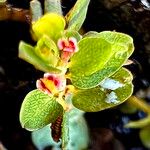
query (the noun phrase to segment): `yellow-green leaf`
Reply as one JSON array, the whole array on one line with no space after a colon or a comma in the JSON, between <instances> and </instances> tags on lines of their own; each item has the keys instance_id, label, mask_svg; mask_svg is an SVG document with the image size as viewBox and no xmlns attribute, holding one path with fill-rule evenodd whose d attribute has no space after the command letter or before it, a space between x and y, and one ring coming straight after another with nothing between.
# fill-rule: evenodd
<instances>
[{"instance_id":1,"label":"yellow-green leaf","mask_svg":"<svg viewBox=\"0 0 150 150\"><path fill-rule=\"evenodd\" d=\"M100 33L96 33L88 35L87 37L92 39L93 38L98 38L106 40L111 46L112 51L111 49L109 52L111 53L111 57L105 57L105 55L102 56L105 58L101 59L100 60L100 61L104 61L103 63L104 65L98 70L88 75L84 73L80 74L76 72L79 70L74 71L75 69L72 71L71 65L70 68L71 75L70 73L70 78L74 86L75 86L82 89L86 89L95 87L103 80L108 77L112 75L118 70L121 68L121 67L127 60L132 53L134 48L133 41L133 39L128 35L122 33L107 31L104 32ZM71 61L77 62L76 66L79 65L76 68L82 67L81 70L83 69L82 63L83 62L79 60L79 58L74 59L74 55L73 58L72 57ZM95 47L97 51L97 52L102 53L98 47ZM91 45L92 42L88 42L86 47L88 50L88 45ZM93 60L96 60L95 63L96 64L100 63L94 57ZM86 55L86 53L83 57L84 60ZM90 66L85 66L85 68L88 68ZM98 56L95 52L95 57ZM80 52L80 48L79 46L79 50ZM78 54L79 53L75 54L78 55ZM84 69L83 70L86 72Z\"/></svg>"},{"instance_id":2,"label":"yellow-green leaf","mask_svg":"<svg viewBox=\"0 0 150 150\"><path fill-rule=\"evenodd\" d=\"M73 30L79 31L79 30L81 27L86 17L88 7L90 0L77 0L76 4L74 6L69 12L69 13L65 16L68 27L68 29Z\"/></svg>"},{"instance_id":3,"label":"yellow-green leaf","mask_svg":"<svg viewBox=\"0 0 150 150\"><path fill-rule=\"evenodd\" d=\"M78 89L76 89L73 95L72 101L74 106L77 107L77 108L87 112L94 112L99 111L116 106L122 103L129 98L132 94L133 90L133 86L131 82L132 80L132 76L130 72L125 69L122 68L111 77L109 78L113 79L122 84L122 86L115 89L116 90L107 89L103 89L103 87L99 86L98 86L94 88L84 90ZM111 87L113 86L108 85ZM121 75L124 74L124 76Z\"/></svg>"},{"instance_id":4,"label":"yellow-green leaf","mask_svg":"<svg viewBox=\"0 0 150 150\"><path fill-rule=\"evenodd\" d=\"M31 46L31 45L24 43L26 42L21 41L19 45L19 57L24 60L33 65L34 65L34 67L44 72L48 72L59 73L62 71L54 67L47 63L38 56L35 51L34 47Z\"/></svg>"},{"instance_id":5,"label":"yellow-green leaf","mask_svg":"<svg viewBox=\"0 0 150 150\"><path fill-rule=\"evenodd\" d=\"M100 38L85 38L81 40L80 40L78 44L79 50L77 53L75 53L71 59L70 66L69 64L69 69L71 73L71 75L76 76L87 76L101 69L102 69L109 59L111 57L112 53L112 49L111 44L107 42L107 41Z\"/></svg>"},{"instance_id":6,"label":"yellow-green leaf","mask_svg":"<svg viewBox=\"0 0 150 150\"><path fill-rule=\"evenodd\" d=\"M38 56L44 61L48 64L53 65L51 66L56 66L58 62L59 58L59 51L54 41L49 38L48 36L44 35L38 42L36 48L35 46L35 51Z\"/></svg>"},{"instance_id":7,"label":"yellow-green leaf","mask_svg":"<svg viewBox=\"0 0 150 150\"><path fill-rule=\"evenodd\" d=\"M36 39L40 39L43 35L47 35L48 36L52 39L56 41L57 41L57 40L61 35L61 34L63 31L65 27L65 21L63 17L64 16L59 15L55 13L48 13L46 14L41 18L37 21L32 23L32 26L33 34Z\"/></svg>"}]
</instances>

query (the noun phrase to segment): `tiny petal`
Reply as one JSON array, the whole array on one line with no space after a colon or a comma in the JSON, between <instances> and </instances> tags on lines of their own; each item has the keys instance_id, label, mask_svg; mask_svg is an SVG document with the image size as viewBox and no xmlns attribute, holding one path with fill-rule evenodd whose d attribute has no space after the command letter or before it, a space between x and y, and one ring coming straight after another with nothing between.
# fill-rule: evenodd
<instances>
[{"instance_id":1,"label":"tiny petal","mask_svg":"<svg viewBox=\"0 0 150 150\"><path fill-rule=\"evenodd\" d=\"M72 37L70 37L69 40L70 47L72 47L73 51L73 52L77 52L78 50L77 42L76 38Z\"/></svg>"},{"instance_id":2,"label":"tiny petal","mask_svg":"<svg viewBox=\"0 0 150 150\"><path fill-rule=\"evenodd\" d=\"M43 84L42 86L42 81L41 80L37 80L36 83L36 87L39 89L44 89Z\"/></svg>"},{"instance_id":3,"label":"tiny petal","mask_svg":"<svg viewBox=\"0 0 150 150\"><path fill-rule=\"evenodd\" d=\"M73 53L78 51L77 40L73 37L71 37L68 39L63 38L58 40L57 44L59 49L64 51L67 52Z\"/></svg>"},{"instance_id":4,"label":"tiny petal","mask_svg":"<svg viewBox=\"0 0 150 150\"><path fill-rule=\"evenodd\" d=\"M45 73L44 76L45 79L52 81L54 85L55 85L57 90L60 91L64 90L66 86L66 80L64 76L65 75L59 74L57 74Z\"/></svg>"},{"instance_id":5,"label":"tiny petal","mask_svg":"<svg viewBox=\"0 0 150 150\"><path fill-rule=\"evenodd\" d=\"M59 39L57 43L59 49L62 50L64 49L65 45L65 40L63 39Z\"/></svg>"},{"instance_id":6,"label":"tiny petal","mask_svg":"<svg viewBox=\"0 0 150 150\"><path fill-rule=\"evenodd\" d=\"M38 89L42 91L47 94L50 94L51 93L49 89L47 89L47 88L43 82L42 79L41 80L37 80L36 83L37 90Z\"/></svg>"},{"instance_id":7,"label":"tiny petal","mask_svg":"<svg viewBox=\"0 0 150 150\"><path fill-rule=\"evenodd\" d=\"M73 52L72 48L68 47L65 47L63 50L63 51L72 53Z\"/></svg>"},{"instance_id":8,"label":"tiny petal","mask_svg":"<svg viewBox=\"0 0 150 150\"><path fill-rule=\"evenodd\" d=\"M56 74L46 73L44 73L44 78L51 78L49 77L55 78L56 76Z\"/></svg>"},{"instance_id":9,"label":"tiny petal","mask_svg":"<svg viewBox=\"0 0 150 150\"><path fill-rule=\"evenodd\" d=\"M50 95L52 93L50 91L46 89L44 92L46 94Z\"/></svg>"},{"instance_id":10,"label":"tiny petal","mask_svg":"<svg viewBox=\"0 0 150 150\"><path fill-rule=\"evenodd\" d=\"M69 40L69 42L71 42L75 44L77 44L77 42L76 38L72 37L70 37Z\"/></svg>"}]
</instances>

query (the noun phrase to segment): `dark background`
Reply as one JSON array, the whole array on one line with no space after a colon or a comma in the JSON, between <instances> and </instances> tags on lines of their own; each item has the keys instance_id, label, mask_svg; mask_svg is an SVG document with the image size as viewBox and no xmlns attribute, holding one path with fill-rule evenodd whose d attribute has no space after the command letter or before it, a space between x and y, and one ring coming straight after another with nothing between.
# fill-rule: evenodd
<instances>
[{"instance_id":1,"label":"dark background","mask_svg":"<svg viewBox=\"0 0 150 150\"><path fill-rule=\"evenodd\" d=\"M22 101L28 92L35 88L35 81L42 73L34 69L34 67L18 58L18 45L20 40L23 40L29 43L33 43L29 32L29 25L26 23L15 22L6 20L4 21L0 21L0 140L8 150L36 150L30 138L30 132L27 131L21 128L19 121L19 113ZM86 20L83 27L85 32L92 30L95 31L114 30L128 34L133 37L135 46L135 51L131 58L135 62L127 68L134 74L134 85L135 87L134 94L140 90L147 90L149 87L150 76L148 72L150 67L150 12L149 8L143 5L140 0L134 0L130 1L122 0L91 0ZM143 112L139 111L135 114L131 115L122 114L118 109L109 110L95 113L86 113L85 117L88 123L90 130L90 137L91 139L88 150L117 150L116 144L119 150L146 150L139 139L138 130L128 129L123 128L123 125L130 120L134 120L142 118L146 115ZM28 9L29 7L29 0L9 0L8 2L13 6ZM65 14L75 2L74 0L63 0L62 7ZM150 98L145 94L145 99L150 103Z\"/></svg>"}]
</instances>

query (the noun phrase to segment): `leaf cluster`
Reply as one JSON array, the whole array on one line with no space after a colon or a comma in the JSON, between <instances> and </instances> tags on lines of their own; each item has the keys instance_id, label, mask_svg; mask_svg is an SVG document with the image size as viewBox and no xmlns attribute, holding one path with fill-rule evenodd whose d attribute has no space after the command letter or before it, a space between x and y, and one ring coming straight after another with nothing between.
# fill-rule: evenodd
<instances>
[{"instance_id":1,"label":"leaf cluster","mask_svg":"<svg viewBox=\"0 0 150 150\"><path fill-rule=\"evenodd\" d=\"M31 31L33 38L36 42L35 47L22 41L19 46L19 57L33 65L38 69L44 72L48 72L58 74L63 74L70 82L73 87L70 93L71 94L69 102L67 101L68 95L64 95L64 100L67 104L87 112L94 112L99 111L116 106L124 102L132 95L133 89L132 80L133 78L131 73L126 69L123 66L134 51L133 38L126 34L113 31L105 31L98 33L92 31L80 36L79 31L85 19L90 0L78 0L74 6L65 17L62 14L60 4L59 2L55 3L55 7L51 7L51 3L47 3L50 1L46 1L46 6L45 13L42 17L40 12L39 17L33 13L33 21L31 27ZM42 92L38 89L36 89L27 94L21 107L20 116L20 121L23 127L29 130L36 130L42 128L50 123L54 123L58 116L63 115L63 120L62 131L64 146L66 141L68 133L66 129L68 125L67 117L68 118L70 112L65 112L59 100L59 97L51 96ZM78 44L77 44L79 51L72 56L67 64L63 63L60 56L62 52L58 49L57 43L58 39L65 38L73 37L77 39ZM31 12L37 12L36 10Z\"/></svg>"}]
</instances>

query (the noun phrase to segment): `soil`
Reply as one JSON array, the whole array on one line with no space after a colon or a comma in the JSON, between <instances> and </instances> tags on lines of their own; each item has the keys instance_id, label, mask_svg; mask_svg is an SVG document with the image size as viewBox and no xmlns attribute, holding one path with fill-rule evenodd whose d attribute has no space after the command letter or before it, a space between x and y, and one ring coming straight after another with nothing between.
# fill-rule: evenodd
<instances>
[{"instance_id":1,"label":"soil","mask_svg":"<svg viewBox=\"0 0 150 150\"><path fill-rule=\"evenodd\" d=\"M18 58L18 45L20 40L23 40L29 43L34 43L30 37L29 26L27 23L14 22L10 21L1 21L0 24L0 142L9 150L36 150L35 146L32 143L29 132L21 128L19 121L19 113L22 101L27 93L33 89L35 89L35 82L42 74L42 72L38 71L31 65ZM150 76L148 73L148 69L150 66L150 11L148 7L143 4L140 0L134 0L130 1L124 0L93 0L90 4L86 20L84 24L84 31L86 32L91 30L95 31L114 30L126 33L133 37L135 46L135 51L131 58L135 62L127 68L134 74L134 94L140 91L145 91L149 89L150 81ZM86 113L85 117L88 123L90 131L90 137L91 139L88 150L148 150L142 144L139 139L139 130L135 129L126 129L122 126L130 120L135 120L146 116L143 112L139 111L135 114L129 115L121 113L117 108L95 113ZM16 7L27 8L29 7L29 1L25 0L20 1L10 0L9 3ZM64 14L70 9L74 2L73 0L64 0L62 5L63 5ZM150 103L150 96L145 94L144 97ZM2 146L0 143L0 150Z\"/></svg>"}]
</instances>

